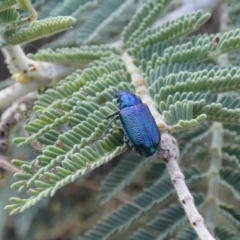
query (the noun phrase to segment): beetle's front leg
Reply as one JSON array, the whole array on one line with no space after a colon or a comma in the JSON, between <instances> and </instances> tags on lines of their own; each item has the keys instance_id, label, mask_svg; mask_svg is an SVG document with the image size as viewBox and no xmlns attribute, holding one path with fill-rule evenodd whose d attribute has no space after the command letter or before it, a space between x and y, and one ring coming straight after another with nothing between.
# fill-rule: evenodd
<instances>
[{"instance_id":1,"label":"beetle's front leg","mask_svg":"<svg viewBox=\"0 0 240 240\"><path fill-rule=\"evenodd\" d=\"M106 128L101 137L94 140L94 141L102 139L108 132L113 122L118 119L119 112L120 111L116 112L106 117L106 119L108 119L112 117L112 118L109 122Z\"/></svg>"},{"instance_id":2,"label":"beetle's front leg","mask_svg":"<svg viewBox=\"0 0 240 240\"><path fill-rule=\"evenodd\" d=\"M132 147L129 140L127 138L125 134L124 137L124 143L127 144L128 149L131 149Z\"/></svg>"},{"instance_id":3,"label":"beetle's front leg","mask_svg":"<svg viewBox=\"0 0 240 240\"><path fill-rule=\"evenodd\" d=\"M108 119L114 117L113 119L117 118L119 114L119 111L118 111L116 112L115 112L112 114L106 117L106 119Z\"/></svg>"},{"instance_id":4,"label":"beetle's front leg","mask_svg":"<svg viewBox=\"0 0 240 240\"><path fill-rule=\"evenodd\" d=\"M110 128L114 121L118 119L119 117L119 111L116 112L106 117L106 119L108 119L112 118L109 122L103 134L103 136L107 134Z\"/></svg>"}]
</instances>

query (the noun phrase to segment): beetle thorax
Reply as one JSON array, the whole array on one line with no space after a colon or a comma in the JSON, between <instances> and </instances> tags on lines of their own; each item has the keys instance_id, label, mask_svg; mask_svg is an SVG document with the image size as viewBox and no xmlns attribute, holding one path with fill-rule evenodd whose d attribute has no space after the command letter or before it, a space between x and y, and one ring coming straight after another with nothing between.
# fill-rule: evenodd
<instances>
[{"instance_id":1,"label":"beetle thorax","mask_svg":"<svg viewBox=\"0 0 240 240\"><path fill-rule=\"evenodd\" d=\"M117 94L117 104L120 110L124 108L134 106L138 104L141 104L142 102L139 98L135 97L137 96L127 91L119 91Z\"/></svg>"}]
</instances>

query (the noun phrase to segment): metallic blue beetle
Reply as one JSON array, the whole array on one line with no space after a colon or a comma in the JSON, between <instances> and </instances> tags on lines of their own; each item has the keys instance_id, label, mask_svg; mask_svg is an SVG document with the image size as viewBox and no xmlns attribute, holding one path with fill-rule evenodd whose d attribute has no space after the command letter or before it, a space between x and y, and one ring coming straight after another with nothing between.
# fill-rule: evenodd
<instances>
[{"instance_id":1,"label":"metallic blue beetle","mask_svg":"<svg viewBox=\"0 0 240 240\"><path fill-rule=\"evenodd\" d=\"M125 134L126 140L135 151L139 154L143 156L148 157L154 154L158 148L160 143L161 139L160 133L155 121L147 105L142 103L142 101L136 97L133 93L124 90L122 91L118 91L116 95L117 99L117 103L119 111L107 117L108 119L114 117L108 126L110 126L113 121L117 118L119 118L123 128Z\"/></svg>"}]
</instances>

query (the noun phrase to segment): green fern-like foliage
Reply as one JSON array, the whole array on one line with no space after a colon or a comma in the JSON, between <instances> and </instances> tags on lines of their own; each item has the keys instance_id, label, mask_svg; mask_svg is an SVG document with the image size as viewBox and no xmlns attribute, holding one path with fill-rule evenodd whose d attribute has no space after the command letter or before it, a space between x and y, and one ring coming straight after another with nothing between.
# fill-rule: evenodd
<instances>
[{"instance_id":1,"label":"green fern-like foliage","mask_svg":"<svg viewBox=\"0 0 240 240\"><path fill-rule=\"evenodd\" d=\"M56 7L50 9L51 11L49 15L54 16L69 16L76 17L83 12L90 6L96 4L96 1L94 0L82 0L78 1L74 0L67 0L63 1L58 1L58 3Z\"/></svg>"},{"instance_id":2,"label":"green fern-like foliage","mask_svg":"<svg viewBox=\"0 0 240 240\"><path fill-rule=\"evenodd\" d=\"M12 34L7 34L5 38L5 44L3 45L15 45L27 42L36 40L43 37L63 31L69 29L72 24L75 20L71 17L58 17L54 18L49 18L45 20L36 21L31 24L28 28L21 29L17 31Z\"/></svg>"},{"instance_id":3,"label":"green fern-like foliage","mask_svg":"<svg viewBox=\"0 0 240 240\"><path fill-rule=\"evenodd\" d=\"M115 170L111 172L102 184L100 191L99 197L102 202L106 202L108 200L117 193L119 192L126 186L127 182L127 177L128 179L129 184L130 183L136 174L149 160L148 158L142 158L136 155L134 156L129 155L131 156L125 158L118 166ZM122 182L121 180L122 177Z\"/></svg>"},{"instance_id":4,"label":"green fern-like foliage","mask_svg":"<svg viewBox=\"0 0 240 240\"><path fill-rule=\"evenodd\" d=\"M184 211L180 205L178 204L173 204L164 210L159 212L156 218L151 221L148 225L150 229L153 229L158 231L162 233L157 236L158 237L151 236L151 233L146 231L147 230L140 229L137 231L131 239L137 239L141 238L146 239L158 239L166 239L167 235L170 235L176 229L182 225L186 222L186 217ZM198 206L203 200L203 196L199 195L195 195L195 200ZM194 232L192 232L192 240L194 235L196 236ZM184 235L185 239L191 239Z\"/></svg>"},{"instance_id":5,"label":"green fern-like foliage","mask_svg":"<svg viewBox=\"0 0 240 240\"><path fill-rule=\"evenodd\" d=\"M62 15L70 15L78 20L77 21L73 30L69 31L48 43L47 47L55 48L59 47L78 46L81 44L88 44L92 43L96 44L109 42L108 39L112 37L116 37L119 36L126 23L130 20L132 16L136 11L138 6L137 2L129 0L114 1L92 0L88 1L84 0L78 1L74 0L72 1L66 0L61 3L58 1L49 1L43 5L39 5L40 11L39 16L41 19L47 17ZM96 4L99 7L95 8Z\"/></svg>"},{"instance_id":6,"label":"green fern-like foliage","mask_svg":"<svg viewBox=\"0 0 240 240\"><path fill-rule=\"evenodd\" d=\"M1 34L5 34L10 30L13 28L11 24L12 24L12 21L19 21L20 19L20 17L15 8L11 7L3 11L1 11L0 17L1 21L0 30Z\"/></svg>"},{"instance_id":7,"label":"green fern-like foliage","mask_svg":"<svg viewBox=\"0 0 240 240\"><path fill-rule=\"evenodd\" d=\"M73 63L71 64L77 63L90 62L96 59L98 59L109 56L110 55L115 54L119 55L119 52L114 48L110 47L106 45L94 46L83 46L79 48L75 47L76 48L61 48L54 50L50 48L51 49L45 49L41 50L36 54L29 54L29 57L35 60L60 63L68 64Z\"/></svg>"},{"instance_id":8,"label":"green fern-like foliage","mask_svg":"<svg viewBox=\"0 0 240 240\"><path fill-rule=\"evenodd\" d=\"M0 2L0 18L4 20L1 23L1 33L3 36L2 46L15 45L32 41L69 29L76 20L72 17L68 16L62 17L56 17L40 20L35 21L37 17L37 14L35 10L30 1L26 0L10 1L5 0ZM18 10L23 10L28 11L31 17L23 18Z\"/></svg>"},{"instance_id":9,"label":"green fern-like foliage","mask_svg":"<svg viewBox=\"0 0 240 240\"><path fill-rule=\"evenodd\" d=\"M128 46L130 46L133 40L133 39L137 39L140 34L150 25L151 25L163 10L169 2L168 0L164 1L159 0L161 1L149 1L145 4L142 7L136 14L132 19L128 26L125 29L123 33L123 39L124 43Z\"/></svg>"},{"instance_id":10,"label":"green fern-like foliage","mask_svg":"<svg viewBox=\"0 0 240 240\"><path fill-rule=\"evenodd\" d=\"M120 160L114 169L98 183L98 197L94 196L95 200L105 206L120 199L122 203L101 219L94 219L94 223L83 233L79 233L79 239L88 240L114 239L151 240L175 239L179 240L198 239L196 234L190 226L183 209L178 202L173 186L163 163L156 156L145 158L131 152L125 153L129 149L124 140L124 133L119 121L115 121L107 133L105 132L109 122L106 118L118 110L115 97L117 91L122 90L136 91L129 73L121 55L127 52L143 77L150 97L168 125L168 131L177 138L181 152L179 162L182 168L187 184L194 192L195 205L207 216L209 209L219 216L208 226L217 239L236 239L239 234L240 215L239 211L240 175L239 127L240 123L240 76L239 63L229 62L226 66L219 65L219 55L224 54L231 56L232 52L240 50L239 39L239 29L235 28L223 33L209 34L194 33L209 20L211 14L198 10L156 27L153 25L167 12L170 1L164 0L152 0L133 2L128 0L114 1L57 1L51 0L43 4L40 0L32 3L39 12L39 19L27 25L22 23L17 11L12 7L15 3L11 2L0 12L3 22L4 44L17 44L30 41L67 29L73 24L74 29L52 40L48 47L28 56L33 60L71 65L80 68L51 88L46 89L34 103L33 111L36 115L23 127L28 135L15 138L14 143L22 147L27 144L39 145L41 152L30 162L15 158L12 163L21 169L15 176L16 180L11 187L25 193L23 197L10 197L10 203L6 208L11 214L26 211L47 197L54 197L58 190L75 183L82 184L111 162L117 156ZM114 37L121 35L122 41L119 48L101 43L109 36L116 23L121 23L114 33ZM207 196L208 186L212 182L217 183L220 193L213 197ZM222 145L217 147L212 143L216 132L221 133ZM216 152L219 152L219 163L215 164ZM140 186L133 194L131 190L135 185ZM84 14L91 14L88 20L84 19ZM226 222L226 227L222 228L222 222ZM216 121L219 125L216 131ZM76 23L71 16L76 18Z\"/></svg>"},{"instance_id":11,"label":"green fern-like foliage","mask_svg":"<svg viewBox=\"0 0 240 240\"><path fill-rule=\"evenodd\" d=\"M80 30L79 35L78 43L81 44L86 44L90 42L94 41L94 38L97 38L100 31L105 27L108 22L113 21L114 18L123 12L128 5L129 4L127 0L125 0L113 1L109 0L104 2L102 6L97 10L93 17L88 19L81 28L81 32Z\"/></svg>"},{"instance_id":12,"label":"green fern-like foliage","mask_svg":"<svg viewBox=\"0 0 240 240\"><path fill-rule=\"evenodd\" d=\"M3 11L9 8L15 4L16 4L16 0L10 0L12 1L8 0L4 0L6 1L1 1L0 6L1 11Z\"/></svg>"},{"instance_id":13,"label":"green fern-like foliage","mask_svg":"<svg viewBox=\"0 0 240 240\"><path fill-rule=\"evenodd\" d=\"M227 229L223 227L217 227L215 230L215 232L217 239L222 240L222 239L226 239L226 238L230 240L237 240L238 238L238 236L231 231L230 231Z\"/></svg>"}]
</instances>

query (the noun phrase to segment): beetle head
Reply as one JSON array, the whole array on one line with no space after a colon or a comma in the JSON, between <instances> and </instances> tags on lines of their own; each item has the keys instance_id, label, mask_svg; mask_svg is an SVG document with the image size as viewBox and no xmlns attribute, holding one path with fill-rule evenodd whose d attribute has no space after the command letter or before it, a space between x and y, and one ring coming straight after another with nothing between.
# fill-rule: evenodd
<instances>
[{"instance_id":1,"label":"beetle head","mask_svg":"<svg viewBox=\"0 0 240 240\"><path fill-rule=\"evenodd\" d=\"M142 102L136 95L128 91L124 90L120 91L118 91L116 95L117 100L117 104L119 108L119 109L123 109L124 108L133 106L139 104L143 103Z\"/></svg>"}]
</instances>

